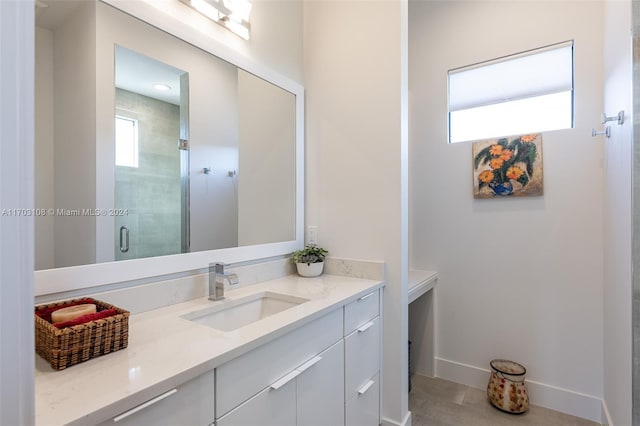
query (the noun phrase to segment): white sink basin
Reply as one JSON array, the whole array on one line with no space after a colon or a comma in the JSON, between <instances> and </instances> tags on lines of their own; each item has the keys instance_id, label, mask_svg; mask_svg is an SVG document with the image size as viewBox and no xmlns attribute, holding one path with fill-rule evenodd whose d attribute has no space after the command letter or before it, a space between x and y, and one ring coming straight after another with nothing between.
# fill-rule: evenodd
<instances>
[{"instance_id":1,"label":"white sink basin","mask_svg":"<svg viewBox=\"0 0 640 426\"><path fill-rule=\"evenodd\" d=\"M262 292L256 294L233 300L229 300L218 305L190 313L182 316L184 319L213 328L223 331L231 331L250 324L298 305L309 300L308 299L272 292Z\"/></svg>"}]
</instances>

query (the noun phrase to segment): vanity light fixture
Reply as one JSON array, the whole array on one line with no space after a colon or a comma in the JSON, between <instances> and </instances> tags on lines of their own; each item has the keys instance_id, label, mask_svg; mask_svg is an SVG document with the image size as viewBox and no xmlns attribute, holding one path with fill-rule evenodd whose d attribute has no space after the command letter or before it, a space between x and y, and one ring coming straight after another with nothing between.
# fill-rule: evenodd
<instances>
[{"instance_id":1,"label":"vanity light fixture","mask_svg":"<svg viewBox=\"0 0 640 426\"><path fill-rule=\"evenodd\" d=\"M249 39L250 26L249 21L252 5L248 0L180 0L208 18L225 27L235 34L246 40Z\"/></svg>"}]
</instances>

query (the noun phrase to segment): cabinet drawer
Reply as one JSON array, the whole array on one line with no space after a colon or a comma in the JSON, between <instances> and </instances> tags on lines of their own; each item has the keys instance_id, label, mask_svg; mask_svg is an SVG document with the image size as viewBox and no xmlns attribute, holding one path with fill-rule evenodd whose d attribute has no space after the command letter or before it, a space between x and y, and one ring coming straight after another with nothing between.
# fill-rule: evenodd
<instances>
[{"instance_id":1,"label":"cabinet drawer","mask_svg":"<svg viewBox=\"0 0 640 426\"><path fill-rule=\"evenodd\" d=\"M375 374L379 371L380 365L380 317L376 317L362 326L345 338L345 398L349 399Z\"/></svg>"},{"instance_id":2,"label":"cabinet drawer","mask_svg":"<svg viewBox=\"0 0 640 426\"><path fill-rule=\"evenodd\" d=\"M216 421L216 426L296 426L296 407L295 403L296 381L293 379L278 389L267 388L255 396L231 411L221 418Z\"/></svg>"},{"instance_id":3,"label":"cabinet drawer","mask_svg":"<svg viewBox=\"0 0 640 426\"><path fill-rule=\"evenodd\" d=\"M379 315L379 304L380 290L374 290L374 291L363 296L357 300L345 306L344 311L344 335L346 336L353 332L357 328Z\"/></svg>"},{"instance_id":4,"label":"cabinet drawer","mask_svg":"<svg viewBox=\"0 0 640 426\"><path fill-rule=\"evenodd\" d=\"M344 422L344 343L342 339L313 360L314 364L305 370L296 378L297 388L297 426L342 426Z\"/></svg>"},{"instance_id":5,"label":"cabinet drawer","mask_svg":"<svg viewBox=\"0 0 640 426\"><path fill-rule=\"evenodd\" d=\"M380 422L379 414L380 410L379 406L380 400L379 373L372 377L360 388L358 393L350 400L346 403L346 426L379 426Z\"/></svg>"},{"instance_id":6,"label":"cabinet drawer","mask_svg":"<svg viewBox=\"0 0 640 426\"><path fill-rule=\"evenodd\" d=\"M136 426L155 425L207 425L212 423L214 419L214 374L213 370L162 394L154 398L104 422L99 426L114 425Z\"/></svg>"},{"instance_id":7,"label":"cabinet drawer","mask_svg":"<svg viewBox=\"0 0 640 426\"><path fill-rule=\"evenodd\" d=\"M343 322L342 310L338 309L277 339L226 363L216 369L216 387L219 391L216 396L216 417L220 418L229 411L289 373L297 367L315 356L342 338Z\"/></svg>"}]
</instances>

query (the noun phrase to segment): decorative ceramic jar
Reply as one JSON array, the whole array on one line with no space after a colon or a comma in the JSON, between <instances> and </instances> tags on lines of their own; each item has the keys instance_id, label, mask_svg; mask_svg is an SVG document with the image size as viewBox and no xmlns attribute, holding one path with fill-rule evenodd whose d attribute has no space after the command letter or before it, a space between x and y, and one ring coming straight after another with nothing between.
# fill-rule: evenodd
<instances>
[{"instance_id":1,"label":"decorative ceramic jar","mask_svg":"<svg viewBox=\"0 0 640 426\"><path fill-rule=\"evenodd\" d=\"M296 263L297 269L298 274L304 277L316 277L322 274L323 270L324 262L317 262L315 263Z\"/></svg>"},{"instance_id":2,"label":"decorative ceramic jar","mask_svg":"<svg viewBox=\"0 0 640 426\"><path fill-rule=\"evenodd\" d=\"M510 413L523 413L527 411L529 407L529 400L527 391L525 385L525 378L526 370L524 366L515 362L507 360L497 359L491 361L490 365L492 370L489 382L487 388L487 394L492 405L501 410Z\"/></svg>"}]
</instances>

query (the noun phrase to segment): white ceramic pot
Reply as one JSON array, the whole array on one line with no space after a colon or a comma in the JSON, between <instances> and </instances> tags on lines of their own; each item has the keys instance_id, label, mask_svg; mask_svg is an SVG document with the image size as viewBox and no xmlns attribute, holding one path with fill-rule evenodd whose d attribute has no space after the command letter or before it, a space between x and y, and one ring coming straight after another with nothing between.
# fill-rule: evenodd
<instances>
[{"instance_id":1,"label":"white ceramic pot","mask_svg":"<svg viewBox=\"0 0 640 426\"><path fill-rule=\"evenodd\" d=\"M316 277L322 274L323 270L324 262L320 262L314 263L309 264L305 263L296 263L297 269L299 275L305 277Z\"/></svg>"}]
</instances>

